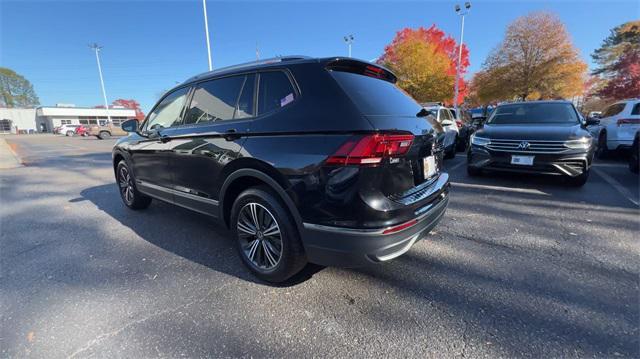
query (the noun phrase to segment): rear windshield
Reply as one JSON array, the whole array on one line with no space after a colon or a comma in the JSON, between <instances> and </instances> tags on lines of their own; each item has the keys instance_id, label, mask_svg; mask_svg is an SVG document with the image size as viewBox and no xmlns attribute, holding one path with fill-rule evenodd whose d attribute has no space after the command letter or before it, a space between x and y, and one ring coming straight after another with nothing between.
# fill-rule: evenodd
<instances>
[{"instance_id":1,"label":"rear windshield","mask_svg":"<svg viewBox=\"0 0 640 359\"><path fill-rule=\"evenodd\" d=\"M571 104L563 103L524 103L520 104L501 105L495 109L487 123L492 124L511 124L552 123L575 124L579 122L576 112Z\"/></svg>"},{"instance_id":2,"label":"rear windshield","mask_svg":"<svg viewBox=\"0 0 640 359\"><path fill-rule=\"evenodd\" d=\"M390 82L372 77L353 73L334 70L330 72L342 88L364 115L373 116L414 116L420 111L421 106L414 100L394 84Z\"/></svg>"}]
</instances>

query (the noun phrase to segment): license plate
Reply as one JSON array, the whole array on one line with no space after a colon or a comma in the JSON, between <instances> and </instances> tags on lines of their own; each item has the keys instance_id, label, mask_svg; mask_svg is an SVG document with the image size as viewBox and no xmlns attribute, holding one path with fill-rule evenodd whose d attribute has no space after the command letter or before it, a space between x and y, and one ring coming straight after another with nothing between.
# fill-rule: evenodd
<instances>
[{"instance_id":1,"label":"license plate","mask_svg":"<svg viewBox=\"0 0 640 359\"><path fill-rule=\"evenodd\" d=\"M434 156L430 156L423 158L423 165L424 171L423 169L424 178L427 179L431 177L436 174L437 170L436 164Z\"/></svg>"},{"instance_id":2,"label":"license plate","mask_svg":"<svg viewBox=\"0 0 640 359\"><path fill-rule=\"evenodd\" d=\"M533 161L535 156L524 156L512 155L511 160L511 164L532 166L533 165Z\"/></svg>"}]
</instances>

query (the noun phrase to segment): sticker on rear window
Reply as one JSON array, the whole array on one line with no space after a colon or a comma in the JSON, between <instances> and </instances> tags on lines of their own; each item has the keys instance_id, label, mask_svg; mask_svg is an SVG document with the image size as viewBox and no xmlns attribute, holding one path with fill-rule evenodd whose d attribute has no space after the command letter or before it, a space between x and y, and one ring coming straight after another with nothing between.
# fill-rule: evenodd
<instances>
[{"instance_id":1,"label":"sticker on rear window","mask_svg":"<svg viewBox=\"0 0 640 359\"><path fill-rule=\"evenodd\" d=\"M294 96L293 93L291 93L289 94L280 100L281 106L282 107L283 107L290 103L294 100Z\"/></svg>"}]
</instances>

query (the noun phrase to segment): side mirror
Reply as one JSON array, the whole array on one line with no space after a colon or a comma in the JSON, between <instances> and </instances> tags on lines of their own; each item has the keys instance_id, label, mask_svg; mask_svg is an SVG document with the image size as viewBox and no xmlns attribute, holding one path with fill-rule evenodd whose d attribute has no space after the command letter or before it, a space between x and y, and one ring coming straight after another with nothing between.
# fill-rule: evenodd
<instances>
[{"instance_id":1,"label":"side mirror","mask_svg":"<svg viewBox=\"0 0 640 359\"><path fill-rule=\"evenodd\" d=\"M441 123L444 126L450 126L454 124L455 123L451 120L444 119L446 120L442 120Z\"/></svg>"},{"instance_id":2,"label":"side mirror","mask_svg":"<svg viewBox=\"0 0 640 359\"><path fill-rule=\"evenodd\" d=\"M129 119L131 120L124 121L121 125L121 127L124 131L129 132L137 132L138 130L138 121L135 119Z\"/></svg>"}]
</instances>

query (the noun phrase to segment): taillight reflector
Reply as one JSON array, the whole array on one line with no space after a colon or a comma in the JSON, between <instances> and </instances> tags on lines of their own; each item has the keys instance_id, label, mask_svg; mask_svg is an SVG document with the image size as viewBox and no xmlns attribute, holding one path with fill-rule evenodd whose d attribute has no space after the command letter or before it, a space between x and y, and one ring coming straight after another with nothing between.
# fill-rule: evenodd
<instances>
[{"instance_id":1,"label":"taillight reflector","mask_svg":"<svg viewBox=\"0 0 640 359\"><path fill-rule=\"evenodd\" d=\"M414 219L409 221L391 228L384 230L382 234L388 234L398 232L407 228L411 227L416 224L418 223L417 219Z\"/></svg>"},{"instance_id":2,"label":"taillight reflector","mask_svg":"<svg viewBox=\"0 0 640 359\"><path fill-rule=\"evenodd\" d=\"M413 140L414 136L410 134L374 134L370 135L352 137L346 142L331 156L326 160L326 164L335 165L378 165L384 157L401 156L407 153Z\"/></svg>"},{"instance_id":3,"label":"taillight reflector","mask_svg":"<svg viewBox=\"0 0 640 359\"><path fill-rule=\"evenodd\" d=\"M458 128L462 128L463 125L462 121L458 120L455 121Z\"/></svg>"}]
</instances>

